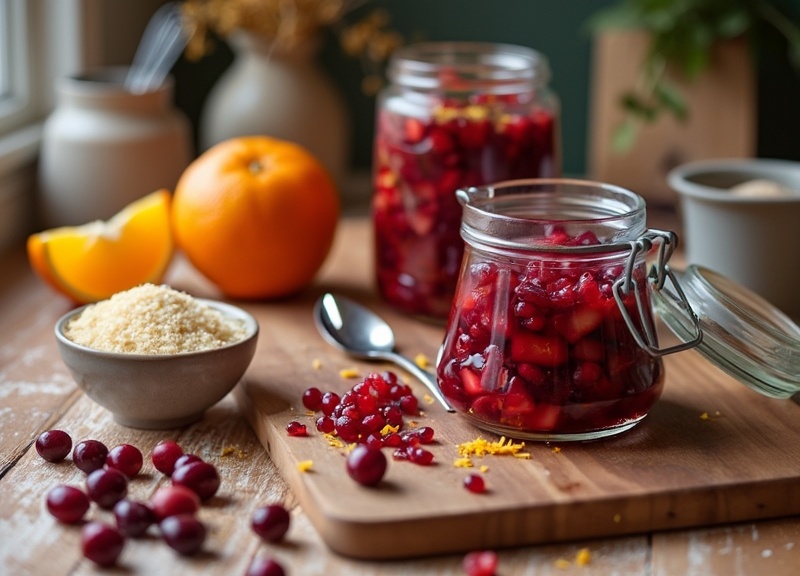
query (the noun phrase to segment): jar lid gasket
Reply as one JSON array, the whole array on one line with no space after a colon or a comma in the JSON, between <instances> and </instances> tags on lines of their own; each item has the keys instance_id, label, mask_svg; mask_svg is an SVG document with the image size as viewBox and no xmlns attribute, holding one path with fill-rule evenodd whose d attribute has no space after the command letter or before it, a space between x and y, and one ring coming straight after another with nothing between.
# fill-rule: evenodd
<instances>
[{"instance_id":1,"label":"jar lid gasket","mask_svg":"<svg viewBox=\"0 0 800 576\"><path fill-rule=\"evenodd\" d=\"M678 305L674 289L669 286L653 291L652 301L657 312L666 325L684 342L692 334L692 311L696 316L703 334L702 342L697 346L697 351L718 367L751 388L770 397L787 398L800 391L800 328L786 315L758 295L728 278L705 267L690 265L682 272L672 271L690 304L691 310Z\"/></svg>"}]
</instances>

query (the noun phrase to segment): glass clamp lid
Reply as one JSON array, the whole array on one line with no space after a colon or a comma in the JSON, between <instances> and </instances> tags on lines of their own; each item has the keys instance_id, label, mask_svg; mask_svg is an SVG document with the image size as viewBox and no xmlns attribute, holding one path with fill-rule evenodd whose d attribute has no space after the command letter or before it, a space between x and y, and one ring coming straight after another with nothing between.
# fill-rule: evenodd
<instances>
[{"instance_id":1,"label":"glass clamp lid","mask_svg":"<svg viewBox=\"0 0 800 576\"><path fill-rule=\"evenodd\" d=\"M697 351L714 364L746 385L767 396L778 398L787 398L800 391L800 328L790 318L760 296L728 278L705 267L691 265L681 272L667 268L668 281L659 289L653 290L652 302L662 321L684 342L695 340L698 324L703 336L696 346Z\"/></svg>"}]
</instances>

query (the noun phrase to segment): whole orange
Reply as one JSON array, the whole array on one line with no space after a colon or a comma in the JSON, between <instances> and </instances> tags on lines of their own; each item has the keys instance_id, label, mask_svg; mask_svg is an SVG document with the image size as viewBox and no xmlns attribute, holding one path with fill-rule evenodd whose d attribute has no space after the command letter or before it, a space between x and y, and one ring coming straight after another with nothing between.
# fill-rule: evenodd
<instances>
[{"instance_id":1,"label":"whole orange","mask_svg":"<svg viewBox=\"0 0 800 576\"><path fill-rule=\"evenodd\" d=\"M332 179L320 162L302 147L290 142L262 136L234 138L216 145L205 152L190 164L176 185L172 205L172 222L175 241L195 267L231 298L254 299L280 297L297 291L311 282L330 250L339 218L339 196Z\"/></svg>"}]
</instances>

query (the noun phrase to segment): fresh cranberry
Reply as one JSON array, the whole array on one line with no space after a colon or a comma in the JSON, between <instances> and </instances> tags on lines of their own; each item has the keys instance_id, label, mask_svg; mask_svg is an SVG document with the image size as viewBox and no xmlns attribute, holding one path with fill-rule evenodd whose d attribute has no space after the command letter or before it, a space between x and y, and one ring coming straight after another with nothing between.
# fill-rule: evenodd
<instances>
[{"instance_id":1,"label":"fresh cranberry","mask_svg":"<svg viewBox=\"0 0 800 576\"><path fill-rule=\"evenodd\" d=\"M110 450L107 456L105 465L109 468L117 469L129 478L135 477L139 472L143 465L143 455L139 449L129 444L122 444L114 447Z\"/></svg>"},{"instance_id":2,"label":"fresh cranberry","mask_svg":"<svg viewBox=\"0 0 800 576\"><path fill-rule=\"evenodd\" d=\"M107 567L115 564L123 549L124 545L124 537L118 530L102 522L92 521L84 525L81 531L81 541L83 556L100 566Z\"/></svg>"},{"instance_id":3,"label":"fresh cranberry","mask_svg":"<svg viewBox=\"0 0 800 576\"><path fill-rule=\"evenodd\" d=\"M485 482L483 477L477 474L468 474L464 479L463 483L465 488L469 491L477 494L486 492L486 487Z\"/></svg>"},{"instance_id":4,"label":"fresh cranberry","mask_svg":"<svg viewBox=\"0 0 800 576\"><path fill-rule=\"evenodd\" d=\"M84 492L77 488L66 485L57 485L49 490L46 497L46 505L48 510L55 518L64 523L75 523L82 519L90 507L90 501L88 496Z\"/></svg>"},{"instance_id":5,"label":"fresh cranberry","mask_svg":"<svg viewBox=\"0 0 800 576\"><path fill-rule=\"evenodd\" d=\"M151 524L155 523L155 514L152 508L146 503L133 500L123 499L114 504L113 512L118 530L126 537L138 537L145 533Z\"/></svg>"},{"instance_id":6,"label":"fresh cranberry","mask_svg":"<svg viewBox=\"0 0 800 576\"><path fill-rule=\"evenodd\" d=\"M162 520L170 516L182 514L195 514L200 507L200 499L196 493L188 488L179 486L166 486L157 490L150 502L154 513L157 520Z\"/></svg>"},{"instance_id":7,"label":"fresh cranberry","mask_svg":"<svg viewBox=\"0 0 800 576\"><path fill-rule=\"evenodd\" d=\"M288 435L295 437L303 437L308 435L306 425L296 421L292 421L287 424L286 428Z\"/></svg>"},{"instance_id":8,"label":"fresh cranberry","mask_svg":"<svg viewBox=\"0 0 800 576\"><path fill-rule=\"evenodd\" d=\"M282 566L274 559L259 554L258 556L254 557L247 569L246 576L285 576L285 572Z\"/></svg>"},{"instance_id":9,"label":"fresh cranberry","mask_svg":"<svg viewBox=\"0 0 800 576\"><path fill-rule=\"evenodd\" d=\"M72 440L69 434L61 430L48 430L39 435L35 443L35 447L38 454L47 461L55 463L63 460L70 452L72 448Z\"/></svg>"},{"instance_id":10,"label":"fresh cranberry","mask_svg":"<svg viewBox=\"0 0 800 576\"><path fill-rule=\"evenodd\" d=\"M302 401L304 407L311 411L317 412L321 409L323 393L318 388L314 387L310 387L303 392Z\"/></svg>"},{"instance_id":11,"label":"fresh cranberry","mask_svg":"<svg viewBox=\"0 0 800 576\"><path fill-rule=\"evenodd\" d=\"M159 523L159 529L164 540L169 546L178 552L183 555L191 555L199 551L206 537L206 529L204 524L197 519L194 515L188 514L180 514L167 517Z\"/></svg>"},{"instance_id":12,"label":"fresh cranberry","mask_svg":"<svg viewBox=\"0 0 800 576\"><path fill-rule=\"evenodd\" d=\"M463 568L467 576L495 576L498 564L498 558L496 553L492 551L474 551L466 554L462 561Z\"/></svg>"},{"instance_id":13,"label":"fresh cranberry","mask_svg":"<svg viewBox=\"0 0 800 576\"><path fill-rule=\"evenodd\" d=\"M84 440L75 445L72 456L74 464L81 470L87 474L104 467L108 453L108 449L103 443L96 440L88 440Z\"/></svg>"},{"instance_id":14,"label":"fresh cranberry","mask_svg":"<svg viewBox=\"0 0 800 576\"><path fill-rule=\"evenodd\" d=\"M220 484L220 477L216 469L212 464L201 461L196 461L180 467L176 468L171 477L172 484L178 486L183 486L195 492L201 500L206 500L212 497L218 491Z\"/></svg>"},{"instance_id":15,"label":"fresh cranberry","mask_svg":"<svg viewBox=\"0 0 800 576\"><path fill-rule=\"evenodd\" d=\"M277 542L283 539L289 528L291 519L289 512L281 505L277 504L273 504L257 508L253 514L251 521L251 526L254 532L267 542Z\"/></svg>"},{"instance_id":16,"label":"fresh cranberry","mask_svg":"<svg viewBox=\"0 0 800 576\"><path fill-rule=\"evenodd\" d=\"M111 510L115 504L127 495L128 483L127 476L114 468L96 470L90 473L86 480L87 493L90 499L98 504L101 508Z\"/></svg>"},{"instance_id":17,"label":"fresh cranberry","mask_svg":"<svg viewBox=\"0 0 800 576\"><path fill-rule=\"evenodd\" d=\"M166 475L171 475L174 470L177 461L184 453L182 447L173 440L162 440L153 449L151 457L154 467L160 472Z\"/></svg>"},{"instance_id":18,"label":"fresh cranberry","mask_svg":"<svg viewBox=\"0 0 800 576\"><path fill-rule=\"evenodd\" d=\"M379 483L385 474L387 467L387 460L382 451L370 448L363 444L359 444L347 455L346 464L347 471L351 478L360 484L367 486L373 486Z\"/></svg>"}]
</instances>

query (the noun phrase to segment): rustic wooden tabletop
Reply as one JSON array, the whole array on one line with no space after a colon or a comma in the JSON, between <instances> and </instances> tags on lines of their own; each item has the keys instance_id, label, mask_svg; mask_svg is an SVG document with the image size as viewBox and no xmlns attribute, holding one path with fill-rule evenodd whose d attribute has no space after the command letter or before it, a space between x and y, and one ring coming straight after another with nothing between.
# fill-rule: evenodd
<instances>
[{"instance_id":1,"label":"rustic wooden tabletop","mask_svg":"<svg viewBox=\"0 0 800 576\"><path fill-rule=\"evenodd\" d=\"M22 250L4 255L0 261L0 550L0 574L96 574L98 569L80 555L80 527L59 524L44 508L46 490L58 483L81 485L85 476L69 460L54 465L39 458L32 444L42 431L58 427L70 433L74 440L94 438L111 446L122 442L137 445L147 457L144 471L130 483L130 495L145 500L166 481L147 460L150 450L160 439L171 438L218 467L223 481L220 492L203 506L199 514L210 530L202 552L192 557L179 556L160 541L155 533L127 542L115 572L134 574L243 574L254 555L264 554L276 558L290 574L462 574L463 554L385 561L364 561L345 558L330 551L230 395L211 409L201 421L186 428L162 431L145 431L122 427L78 389L57 353L52 325L72 304L52 291L31 274ZM664 575L714 575L749 574L792 575L800 573L800 518L777 519L499 550L499 574ZM343 219L334 248L318 282L369 291L369 222L359 218ZM252 532L249 520L255 508L279 501L292 510L292 524L284 543L267 545ZM204 297L220 297L180 259L176 261L166 280L174 286ZM581 566L576 561L579 550L588 549L591 560ZM92 508L88 517L109 520L110 513ZM789 498L800 500L800 481Z\"/></svg>"}]
</instances>

